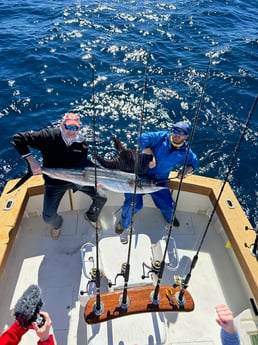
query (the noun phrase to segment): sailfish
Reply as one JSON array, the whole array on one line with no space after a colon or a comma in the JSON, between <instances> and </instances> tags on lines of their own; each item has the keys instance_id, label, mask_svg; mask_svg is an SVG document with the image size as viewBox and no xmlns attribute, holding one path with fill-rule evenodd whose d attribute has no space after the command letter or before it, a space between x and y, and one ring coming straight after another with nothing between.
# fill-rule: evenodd
<instances>
[{"instance_id":1,"label":"sailfish","mask_svg":"<svg viewBox=\"0 0 258 345\"><path fill-rule=\"evenodd\" d=\"M53 168L41 167L42 173L52 178L65 181L84 186L84 185L95 186L97 180L97 187L120 193L130 193L145 194L154 192L167 187L159 185L159 181L149 179L144 176L147 172L149 164L153 157L150 155L142 153L138 154L135 150L130 149L123 145L119 139L115 136L112 136L119 156L112 160L108 160L96 155L95 158L103 167L87 167L83 169L75 169ZM27 172L8 193L10 193L17 189L33 175L32 171L28 162L26 161L28 168Z\"/></svg>"}]
</instances>

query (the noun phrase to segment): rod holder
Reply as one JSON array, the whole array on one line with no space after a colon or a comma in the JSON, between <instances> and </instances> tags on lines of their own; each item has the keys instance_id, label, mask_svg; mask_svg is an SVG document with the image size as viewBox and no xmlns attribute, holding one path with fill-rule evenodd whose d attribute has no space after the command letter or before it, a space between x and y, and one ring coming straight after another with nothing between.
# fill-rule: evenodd
<instances>
[{"instance_id":1,"label":"rod holder","mask_svg":"<svg viewBox=\"0 0 258 345\"><path fill-rule=\"evenodd\" d=\"M100 307L98 310L97 305L97 304L95 301L93 309L95 315L98 316L102 315L102 314L104 310L104 305L103 305L101 301L100 303Z\"/></svg>"},{"instance_id":2,"label":"rod holder","mask_svg":"<svg viewBox=\"0 0 258 345\"><path fill-rule=\"evenodd\" d=\"M128 309L129 305L130 307L130 300L127 295L126 302L125 304L123 301L123 295L120 295L119 299L120 307L125 310Z\"/></svg>"},{"instance_id":3,"label":"rod holder","mask_svg":"<svg viewBox=\"0 0 258 345\"><path fill-rule=\"evenodd\" d=\"M157 299L154 299L154 291L152 291L150 297L151 301L153 305L159 305L160 303L160 296L158 293Z\"/></svg>"}]
</instances>

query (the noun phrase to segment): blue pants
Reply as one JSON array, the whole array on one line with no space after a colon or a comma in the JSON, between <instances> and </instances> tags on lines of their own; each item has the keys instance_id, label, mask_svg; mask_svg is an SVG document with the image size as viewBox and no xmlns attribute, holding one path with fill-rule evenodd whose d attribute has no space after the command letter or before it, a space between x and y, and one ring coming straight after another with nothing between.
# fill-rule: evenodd
<instances>
[{"instance_id":1,"label":"blue pants","mask_svg":"<svg viewBox=\"0 0 258 345\"><path fill-rule=\"evenodd\" d=\"M166 222L170 223L171 221L174 208L174 203L169 189L163 189L156 192L150 194L156 207L160 209L164 218L165 218ZM131 223L132 212L133 194L125 193L125 200L122 208L121 219L121 223L123 228L128 228ZM141 210L143 206L143 194L135 194L135 201L134 214Z\"/></svg>"},{"instance_id":2,"label":"blue pants","mask_svg":"<svg viewBox=\"0 0 258 345\"><path fill-rule=\"evenodd\" d=\"M62 222L62 218L57 212L60 202L65 193L68 189L72 189L73 192L80 191L90 196L92 200L92 203L87 213L88 218L93 221L96 221L107 199L103 191L97 190L91 186L82 186L67 182L63 184L59 185L45 185L44 190L43 218L45 222L49 224L53 227L57 229L61 226Z\"/></svg>"}]
</instances>

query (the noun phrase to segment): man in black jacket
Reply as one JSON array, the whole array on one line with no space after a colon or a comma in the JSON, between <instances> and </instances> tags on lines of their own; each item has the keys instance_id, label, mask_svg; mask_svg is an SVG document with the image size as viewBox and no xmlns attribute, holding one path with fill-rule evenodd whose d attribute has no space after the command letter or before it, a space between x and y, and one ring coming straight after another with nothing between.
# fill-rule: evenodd
<instances>
[{"instance_id":1,"label":"man in black jacket","mask_svg":"<svg viewBox=\"0 0 258 345\"><path fill-rule=\"evenodd\" d=\"M83 168L89 166L93 166L93 164L87 157L88 149L88 145L85 139L79 134L80 126L80 120L78 115L73 113L67 113L63 118L59 128L46 128L39 131L30 131L21 133L17 133L12 137L16 148L19 153L29 164L34 175L41 173L41 167L39 162L35 159L30 151L30 148L36 149L41 152L43 160L43 167L52 168ZM99 215L107 199L103 191L97 190L91 186L80 186L73 183L67 182L61 180L53 179L43 174L45 182L44 194L43 217L44 221L52 226L51 233L52 239L57 239L60 235L61 227L63 220L61 216L57 214L58 207L63 196L68 189L73 189L74 192L79 190L85 193L91 197L92 203L89 209L85 214L85 218L95 225Z\"/></svg>"}]
</instances>

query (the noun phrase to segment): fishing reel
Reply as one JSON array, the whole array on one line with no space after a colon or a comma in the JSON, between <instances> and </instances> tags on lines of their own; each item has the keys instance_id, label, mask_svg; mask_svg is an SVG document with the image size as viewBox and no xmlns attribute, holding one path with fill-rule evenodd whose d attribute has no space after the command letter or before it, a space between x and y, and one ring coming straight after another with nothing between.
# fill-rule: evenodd
<instances>
[{"instance_id":1,"label":"fishing reel","mask_svg":"<svg viewBox=\"0 0 258 345\"><path fill-rule=\"evenodd\" d=\"M82 297L85 293L89 293L89 285L92 284L96 285L97 275L97 270L94 266L90 271L89 274L91 278L91 279L87 281L86 287L84 291L82 290L81 289L80 294ZM99 275L99 280L103 275L103 274L100 270Z\"/></svg>"},{"instance_id":2,"label":"fishing reel","mask_svg":"<svg viewBox=\"0 0 258 345\"><path fill-rule=\"evenodd\" d=\"M144 261L142 265L143 269L143 272L142 279L150 278L150 274L153 273L157 275L160 269L161 263L161 261L159 260L152 260L151 262L151 266L152 267L148 266ZM149 270L146 275L145 271L145 267L149 269Z\"/></svg>"},{"instance_id":3,"label":"fishing reel","mask_svg":"<svg viewBox=\"0 0 258 345\"><path fill-rule=\"evenodd\" d=\"M174 282L173 286L176 287L178 286L182 288L187 288L188 286L188 284L186 282L186 277L183 277L179 275L174 275Z\"/></svg>"},{"instance_id":4,"label":"fishing reel","mask_svg":"<svg viewBox=\"0 0 258 345\"><path fill-rule=\"evenodd\" d=\"M97 270L95 267L93 267L90 272L91 280L89 281L93 282L96 282ZM102 273L100 270L100 278L101 278L103 274Z\"/></svg>"},{"instance_id":5,"label":"fishing reel","mask_svg":"<svg viewBox=\"0 0 258 345\"><path fill-rule=\"evenodd\" d=\"M109 280L108 285L109 289L110 288L113 286L117 285L117 279L120 275L121 276L125 279L126 279L127 271L127 263L125 262L121 264L121 270L119 274L118 272L114 280L114 283L111 282L111 280Z\"/></svg>"},{"instance_id":6,"label":"fishing reel","mask_svg":"<svg viewBox=\"0 0 258 345\"><path fill-rule=\"evenodd\" d=\"M249 245L246 243L244 243L244 245L245 247L250 249L251 254L258 260L258 223L256 223L256 227L254 228L249 228L247 225L245 228L246 231L251 230L255 232L256 234L255 242L250 245Z\"/></svg>"}]
</instances>

